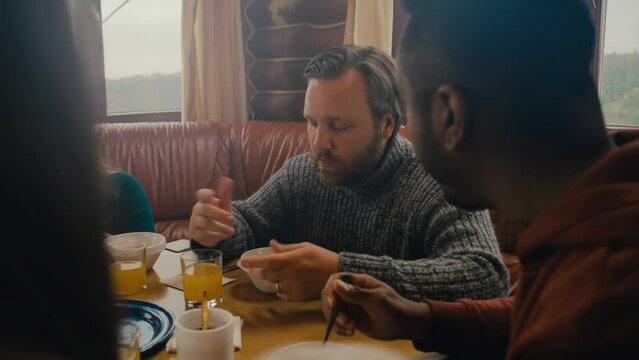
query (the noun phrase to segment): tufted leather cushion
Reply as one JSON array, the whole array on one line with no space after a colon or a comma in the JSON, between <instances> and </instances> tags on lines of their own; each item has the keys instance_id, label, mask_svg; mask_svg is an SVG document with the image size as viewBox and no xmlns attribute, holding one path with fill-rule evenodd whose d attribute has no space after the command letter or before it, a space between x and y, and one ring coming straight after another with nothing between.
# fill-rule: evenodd
<instances>
[{"instance_id":1,"label":"tufted leather cushion","mask_svg":"<svg viewBox=\"0 0 639 360\"><path fill-rule=\"evenodd\" d=\"M249 121L246 125L229 127L210 123L156 123L100 124L96 128L101 154L110 164L135 176L141 183L149 198L156 222L156 231L165 235L169 241L186 237L188 222L195 199L196 190L202 188L212 188L219 176L229 176L235 180L234 199L245 198L259 189L283 164L289 158L309 150L305 123Z\"/></svg>"},{"instance_id":2,"label":"tufted leather cushion","mask_svg":"<svg viewBox=\"0 0 639 360\"><path fill-rule=\"evenodd\" d=\"M185 218L187 219L172 220L156 221L156 232L163 234L166 237L167 241L172 241L180 239L188 238L187 231L189 223L189 218ZM194 205L194 200L192 205ZM190 218L190 211L189 216Z\"/></svg>"},{"instance_id":3,"label":"tufted leather cushion","mask_svg":"<svg viewBox=\"0 0 639 360\"><path fill-rule=\"evenodd\" d=\"M231 134L232 141L233 169L231 176L236 182L236 188L235 197L240 198L250 196L265 184L268 180L284 163L288 159L294 156L309 151L309 146L305 123L293 122L273 122L251 121L245 125L232 127Z\"/></svg>"},{"instance_id":4,"label":"tufted leather cushion","mask_svg":"<svg viewBox=\"0 0 639 360\"><path fill-rule=\"evenodd\" d=\"M156 221L183 219L188 219L194 202L194 194L197 189L211 186L217 177L230 174L229 161L230 131L228 127L207 123L131 123L127 124L101 124L96 127L102 156L114 166L132 174L140 181L149 198Z\"/></svg>"}]
</instances>

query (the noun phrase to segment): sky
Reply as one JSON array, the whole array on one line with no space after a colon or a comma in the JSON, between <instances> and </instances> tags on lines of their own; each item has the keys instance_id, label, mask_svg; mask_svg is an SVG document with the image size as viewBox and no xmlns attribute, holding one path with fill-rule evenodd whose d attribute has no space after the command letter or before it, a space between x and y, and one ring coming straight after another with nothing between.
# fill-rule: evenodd
<instances>
[{"instance_id":1,"label":"sky","mask_svg":"<svg viewBox=\"0 0 639 360\"><path fill-rule=\"evenodd\" d=\"M639 0L608 0L606 19L606 24L604 48L604 53L620 53L639 52Z\"/></svg>"},{"instance_id":2,"label":"sky","mask_svg":"<svg viewBox=\"0 0 639 360\"><path fill-rule=\"evenodd\" d=\"M182 0L131 0L103 25L106 77L111 79L143 74L162 73L173 73L181 71L180 29ZM639 0L608 0L607 18L604 47L604 53L625 53L639 51ZM103 20L125 0L102 0L102 8Z\"/></svg>"},{"instance_id":3,"label":"sky","mask_svg":"<svg viewBox=\"0 0 639 360\"><path fill-rule=\"evenodd\" d=\"M143 74L164 73L173 73L181 71L181 8L182 0L130 0L124 7L103 24L103 40L105 56L105 67L106 77L111 79ZM125 0L102 0L102 18L104 19Z\"/></svg>"}]
</instances>

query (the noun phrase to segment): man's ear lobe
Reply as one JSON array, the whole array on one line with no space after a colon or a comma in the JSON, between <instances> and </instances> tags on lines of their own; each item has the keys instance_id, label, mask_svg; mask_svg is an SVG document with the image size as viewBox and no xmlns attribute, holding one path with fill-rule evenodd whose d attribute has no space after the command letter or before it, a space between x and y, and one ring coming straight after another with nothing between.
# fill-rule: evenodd
<instances>
[{"instance_id":1,"label":"man's ear lobe","mask_svg":"<svg viewBox=\"0 0 639 360\"><path fill-rule=\"evenodd\" d=\"M387 113L383 116L382 121L382 136L385 140L389 139L393 132L396 124L397 120L393 114L391 113Z\"/></svg>"},{"instance_id":2,"label":"man's ear lobe","mask_svg":"<svg viewBox=\"0 0 639 360\"><path fill-rule=\"evenodd\" d=\"M466 101L461 92L452 85L444 84L437 89L436 96L436 100L439 104L440 112L439 116L442 123L442 144L446 150L451 151L457 150L465 138L468 130Z\"/></svg>"}]
</instances>

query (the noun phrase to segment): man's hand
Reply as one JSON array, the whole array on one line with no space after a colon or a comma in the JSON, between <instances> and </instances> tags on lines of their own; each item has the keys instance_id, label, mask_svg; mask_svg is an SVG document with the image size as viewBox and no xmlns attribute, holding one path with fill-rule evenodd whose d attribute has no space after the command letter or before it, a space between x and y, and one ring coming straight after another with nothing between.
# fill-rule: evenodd
<instances>
[{"instance_id":1,"label":"man's hand","mask_svg":"<svg viewBox=\"0 0 639 360\"><path fill-rule=\"evenodd\" d=\"M231 202L233 190L233 181L229 178L225 177L221 177L217 183L215 191L210 189L201 189L196 192L196 197L198 201L193 208L188 229L188 234L190 238L205 246L211 247L235 234L235 230L233 226L234 221L234 217L232 213Z\"/></svg>"},{"instance_id":2,"label":"man's hand","mask_svg":"<svg viewBox=\"0 0 639 360\"><path fill-rule=\"evenodd\" d=\"M279 285L277 294L281 299L289 301L307 301L319 299L322 288L331 274L338 271L339 254L333 252L307 242L286 245L271 239L270 246L274 254L248 258L242 260L242 266L251 269L252 275Z\"/></svg>"},{"instance_id":3,"label":"man's hand","mask_svg":"<svg viewBox=\"0 0 639 360\"><path fill-rule=\"evenodd\" d=\"M418 341L428 341L430 324L430 306L426 303L418 303L403 298L388 285L368 275L340 273L331 275L322 292L322 306L324 314L328 320L333 306L338 306L340 311L333 327L337 334L351 336L356 329L373 338L384 340L407 339ZM348 276L350 284L339 279L344 276Z\"/></svg>"}]
</instances>

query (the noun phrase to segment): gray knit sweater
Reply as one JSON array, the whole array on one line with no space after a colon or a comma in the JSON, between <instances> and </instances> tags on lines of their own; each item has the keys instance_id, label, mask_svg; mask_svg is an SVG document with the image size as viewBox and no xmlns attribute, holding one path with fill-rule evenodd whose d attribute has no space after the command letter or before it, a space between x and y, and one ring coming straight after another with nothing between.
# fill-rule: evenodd
<instances>
[{"instance_id":1,"label":"gray knit sweater","mask_svg":"<svg viewBox=\"0 0 639 360\"><path fill-rule=\"evenodd\" d=\"M505 296L508 284L508 273L502 262L493 229L487 212L466 212L450 205L444 200L440 187L419 163L409 142L396 136L390 140L376 174L357 188L322 185L308 153L292 158L257 192L247 199L233 202L236 235L224 241L218 246L227 258L236 258L249 248L267 246L270 239L274 238L283 243L310 242L340 254L339 271L366 273L389 284L402 295L415 300L426 298L448 300L465 297L481 299Z\"/></svg>"}]
</instances>

